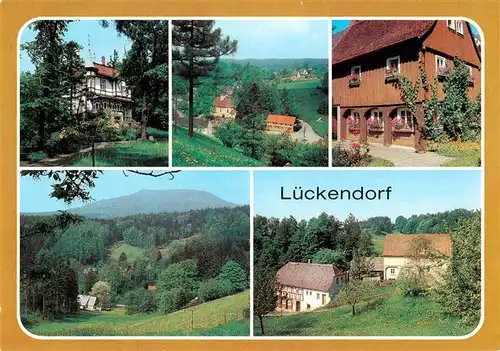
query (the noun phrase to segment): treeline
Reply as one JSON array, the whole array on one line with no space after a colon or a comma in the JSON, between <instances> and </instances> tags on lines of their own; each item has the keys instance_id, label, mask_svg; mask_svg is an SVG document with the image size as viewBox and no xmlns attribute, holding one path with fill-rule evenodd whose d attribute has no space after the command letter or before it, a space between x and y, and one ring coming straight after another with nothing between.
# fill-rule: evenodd
<instances>
[{"instance_id":1,"label":"treeline","mask_svg":"<svg viewBox=\"0 0 500 351\"><path fill-rule=\"evenodd\" d=\"M297 221L293 216L281 219L258 216L254 217L254 239L255 265L276 271L287 262L306 262L310 260L316 263L333 263L343 269L347 269L354 256L361 255L371 255L374 251L371 235L362 229L357 219L352 214L342 221L331 215L323 213L316 217L306 220Z\"/></svg>"},{"instance_id":2,"label":"treeline","mask_svg":"<svg viewBox=\"0 0 500 351\"><path fill-rule=\"evenodd\" d=\"M445 233L451 231L457 226L459 221L464 218L468 218L474 215L475 211L464 209L457 209L448 211L436 213L430 213L417 215L413 215L409 217L398 216L393 223L391 218L386 216L378 216L369 218L360 222L362 229L368 229L375 234L385 234L395 232L405 234L436 233Z\"/></svg>"},{"instance_id":3,"label":"treeline","mask_svg":"<svg viewBox=\"0 0 500 351\"><path fill-rule=\"evenodd\" d=\"M185 306L196 296L199 303L240 291L248 287L249 265L249 206L242 206L234 208L209 209L182 213L166 213L131 216L109 220L88 220L66 213L50 216L21 216L21 304L23 316L35 312L42 318L53 318L74 312L78 293L89 294L94 290L104 294L100 300L114 302L126 302L130 313L145 313L158 310L168 312ZM134 252L121 252L118 259L111 257L111 253L124 242L131 245ZM162 253L165 247L170 250L168 256ZM173 245L183 238L183 245ZM156 290L147 290L148 286L155 286ZM99 282L100 289L92 289Z\"/></svg>"}]
</instances>

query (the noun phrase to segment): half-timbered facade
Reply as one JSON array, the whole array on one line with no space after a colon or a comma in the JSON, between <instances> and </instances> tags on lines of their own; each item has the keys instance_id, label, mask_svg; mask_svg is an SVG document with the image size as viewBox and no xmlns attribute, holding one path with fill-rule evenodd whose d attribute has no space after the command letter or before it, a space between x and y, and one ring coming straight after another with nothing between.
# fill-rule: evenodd
<instances>
[{"instance_id":1,"label":"half-timbered facade","mask_svg":"<svg viewBox=\"0 0 500 351\"><path fill-rule=\"evenodd\" d=\"M89 51L85 63L86 71L82 86L77 87L77 93L73 99L73 109L78 114L97 113L107 109L115 118L116 123L123 123L124 119L132 117L131 104L131 94L124 81L119 77L119 73L117 69L106 64L105 57L101 57L101 63L94 62L89 48Z\"/></svg>"},{"instance_id":2,"label":"half-timbered facade","mask_svg":"<svg viewBox=\"0 0 500 351\"><path fill-rule=\"evenodd\" d=\"M322 264L289 262L277 271L277 279L282 289L278 292L277 309L297 312L311 310L327 304L330 300L340 289L346 280L346 273L333 265L329 264Z\"/></svg>"},{"instance_id":3,"label":"half-timbered facade","mask_svg":"<svg viewBox=\"0 0 500 351\"><path fill-rule=\"evenodd\" d=\"M480 53L470 26L467 22L460 20L364 20L351 22L350 26L339 35L332 46L332 92L333 116L338 140L356 140L362 142L374 142L386 145L396 144L414 146L417 150L422 148L422 139L416 121L424 122L422 102L426 94L424 90L420 89L417 100L417 113L415 117L401 100L401 92L395 86L398 74L405 74L413 83L419 79L422 66L430 83L438 78L438 97L443 98L443 79L453 67L453 60L457 58L464 62L470 69L469 98L475 98L480 91L481 83L481 62Z\"/></svg>"}]
</instances>

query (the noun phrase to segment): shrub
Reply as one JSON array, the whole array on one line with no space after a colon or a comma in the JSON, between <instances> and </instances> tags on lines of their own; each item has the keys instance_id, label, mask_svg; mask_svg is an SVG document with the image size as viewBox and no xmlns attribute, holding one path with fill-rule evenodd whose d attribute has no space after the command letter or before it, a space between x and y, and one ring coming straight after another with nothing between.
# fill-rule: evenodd
<instances>
[{"instance_id":1,"label":"shrub","mask_svg":"<svg viewBox=\"0 0 500 351\"><path fill-rule=\"evenodd\" d=\"M232 281L221 279L210 279L206 281L201 282L198 290L198 296L201 300L206 302L210 301L226 296L231 295L235 290L231 282Z\"/></svg>"},{"instance_id":2,"label":"shrub","mask_svg":"<svg viewBox=\"0 0 500 351\"><path fill-rule=\"evenodd\" d=\"M221 140L222 143L227 147L232 147L236 146L241 138L243 132L243 128L240 125L233 121L230 122L218 124L214 133L214 136Z\"/></svg>"},{"instance_id":3,"label":"shrub","mask_svg":"<svg viewBox=\"0 0 500 351\"><path fill-rule=\"evenodd\" d=\"M159 297L158 307L160 311L165 314L171 313L178 310L183 308L189 303L193 296L185 289L181 288L174 288L169 290L162 292Z\"/></svg>"},{"instance_id":4,"label":"shrub","mask_svg":"<svg viewBox=\"0 0 500 351\"><path fill-rule=\"evenodd\" d=\"M133 290L127 293L124 300L126 307L126 314L147 314L155 312L157 309L157 302L155 299L154 292L139 288L140 289Z\"/></svg>"},{"instance_id":5,"label":"shrub","mask_svg":"<svg viewBox=\"0 0 500 351\"><path fill-rule=\"evenodd\" d=\"M221 268L220 275L219 273L219 278L222 282L226 280L230 282L232 286L235 291L241 291L245 289L248 285L248 281L244 270L241 265L234 261L230 260L225 264Z\"/></svg>"},{"instance_id":6,"label":"shrub","mask_svg":"<svg viewBox=\"0 0 500 351\"><path fill-rule=\"evenodd\" d=\"M397 287L403 296L407 296L414 297L421 296L426 294L428 290L428 285L413 272L401 272L396 282Z\"/></svg>"}]
</instances>

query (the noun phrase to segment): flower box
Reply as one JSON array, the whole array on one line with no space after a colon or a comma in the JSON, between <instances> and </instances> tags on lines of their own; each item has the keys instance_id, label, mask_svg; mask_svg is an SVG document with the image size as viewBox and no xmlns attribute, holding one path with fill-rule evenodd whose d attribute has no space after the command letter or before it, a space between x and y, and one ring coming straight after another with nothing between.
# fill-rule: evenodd
<instances>
[{"instance_id":1,"label":"flower box","mask_svg":"<svg viewBox=\"0 0 500 351\"><path fill-rule=\"evenodd\" d=\"M399 73L397 68L386 68L385 71L385 78L386 82L395 81L398 79L398 75Z\"/></svg>"},{"instance_id":2,"label":"flower box","mask_svg":"<svg viewBox=\"0 0 500 351\"><path fill-rule=\"evenodd\" d=\"M349 78L349 87L355 87L360 86L360 79L359 75L351 75Z\"/></svg>"},{"instance_id":3,"label":"flower box","mask_svg":"<svg viewBox=\"0 0 500 351\"><path fill-rule=\"evenodd\" d=\"M438 67L436 73L438 79L442 79L448 77L450 75L450 71L448 67Z\"/></svg>"}]
</instances>

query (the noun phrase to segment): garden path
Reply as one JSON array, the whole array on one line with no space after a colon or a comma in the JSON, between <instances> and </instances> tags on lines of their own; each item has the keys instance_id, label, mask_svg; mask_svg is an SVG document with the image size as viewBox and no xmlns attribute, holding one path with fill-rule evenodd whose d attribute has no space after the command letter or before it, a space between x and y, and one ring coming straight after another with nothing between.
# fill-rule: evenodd
<instances>
[{"instance_id":1,"label":"garden path","mask_svg":"<svg viewBox=\"0 0 500 351\"><path fill-rule=\"evenodd\" d=\"M392 162L397 167L439 167L445 162L453 160L454 158L443 156L433 152L428 152L421 154L415 153L413 148L394 145L387 147L381 144L369 143L369 154L375 157L378 157Z\"/></svg>"}]
</instances>

